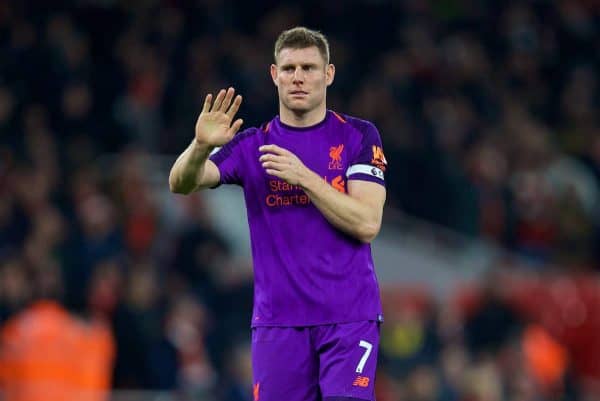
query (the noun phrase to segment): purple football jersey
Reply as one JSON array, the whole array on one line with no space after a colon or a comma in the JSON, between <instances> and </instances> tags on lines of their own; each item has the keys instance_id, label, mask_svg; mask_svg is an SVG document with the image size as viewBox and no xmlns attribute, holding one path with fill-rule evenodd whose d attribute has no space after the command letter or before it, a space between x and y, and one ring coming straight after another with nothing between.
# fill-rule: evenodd
<instances>
[{"instance_id":1,"label":"purple football jersey","mask_svg":"<svg viewBox=\"0 0 600 401\"><path fill-rule=\"evenodd\" d=\"M374 125L366 121L328 111L324 120L316 125L302 128L287 126L277 117L260 128L249 128L240 133L210 157L220 170L220 184L236 184L243 187L248 219L253 259L255 284L252 326L305 326L382 319L380 296L370 246L340 231L330 224L300 187L287 184L283 180L267 174L259 161L259 147L266 144L275 144L292 152L309 168L340 192L347 192L347 179L372 181L384 185L384 173L387 163L383 154L380 136Z\"/></svg>"}]
</instances>

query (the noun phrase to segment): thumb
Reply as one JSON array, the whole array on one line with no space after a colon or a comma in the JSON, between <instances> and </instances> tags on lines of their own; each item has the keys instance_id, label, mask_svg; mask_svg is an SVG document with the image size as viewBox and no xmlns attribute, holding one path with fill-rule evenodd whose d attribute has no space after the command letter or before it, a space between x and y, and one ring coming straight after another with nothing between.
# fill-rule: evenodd
<instances>
[{"instance_id":1,"label":"thumb","mask_svg":"<svg viewBox=\"0 0 600 401\"><path fill-rule=\"evenodd\" d=\"M243 119L237 119L232 125L229 129L228 132L231 136L235 135L236 133L240 128L243 123Z\"/></svg>"}]
</instances>

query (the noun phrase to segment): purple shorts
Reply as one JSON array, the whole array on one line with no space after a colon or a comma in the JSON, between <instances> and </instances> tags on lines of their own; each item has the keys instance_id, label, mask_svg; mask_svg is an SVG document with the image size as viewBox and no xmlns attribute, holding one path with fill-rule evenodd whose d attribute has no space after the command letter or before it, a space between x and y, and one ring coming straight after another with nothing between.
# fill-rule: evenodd
<instances>
[{"instance_id":1,"label":"purple shorts","mask_svg":"<svg viewBox=\"0 0 600 401\"><path fill-rule=\"evenodd\" d=\"M326 401L375 400L374 385L379 342L379 323L375 321L358 322L306 327L256 327L252 329L252 363L254 379L253 392L255 401Z\"/></svg>"}]
</instances>

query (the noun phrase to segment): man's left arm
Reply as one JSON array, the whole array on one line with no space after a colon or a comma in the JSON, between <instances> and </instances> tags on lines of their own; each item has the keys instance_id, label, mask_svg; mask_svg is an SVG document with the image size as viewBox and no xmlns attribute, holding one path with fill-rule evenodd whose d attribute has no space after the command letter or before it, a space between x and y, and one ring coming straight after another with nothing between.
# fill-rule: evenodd
<instances>
[{"instance_id":1,"label":"man's left arm","mask_svg":"<svg viewBox=\"0 0 600 401\"><path fill-rule=\"evenodd\" d=\"M259 149L263 153L260 160L267 173L280 178L290 184L301 186L313 203L333 226L365 243L371 242L377 235L380 229L386 192L384 185L373 182L358 180L348 180L348 194L337 191L314 172L309 169L291 152L276 145L265 145Z\"/></svg>"},{"instance_id":2,"label":"man's left arm","mask_svg":"<svg viewBox=\"0 0 600 401\"><path fill-rule=\"evenodd\" d=\"M333 226L365 243L370 243L378 234L381 226L383 210L386 194L385 187L377 183L358 180L348 180L347 185L348 190L347 194L338 191L328 184L324 180L313 173L313 177L308 178L300 184L313 203Z\"/></svg>"}]
</instances>

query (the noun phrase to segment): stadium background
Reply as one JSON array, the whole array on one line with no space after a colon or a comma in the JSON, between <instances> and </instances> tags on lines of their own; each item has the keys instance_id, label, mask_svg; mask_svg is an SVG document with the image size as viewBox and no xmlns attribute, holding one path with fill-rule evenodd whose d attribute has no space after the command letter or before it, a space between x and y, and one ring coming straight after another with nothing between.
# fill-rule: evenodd
<instances>
[{"instance_id":1,"label":"stadium background","mask_svg":"<svg viewBox=\"0 0 600 401\"><path fill-rule=\"evenodd\" d=\"M232 85L245 97L240 114L249 126L268 120L277 112L276 93L267 73L274 41L280 30L303 24L328 34L338 74L327 98L332 109L374 121L380 129L389 166L384 239L376 241L380 264L386 314L377 387L378 400L457 401L600 400L600 279L600 141L599 106L600 4L594 0L443 0L284 2L80 0L82 1L0 1L0 321L1 327L0 380L5 400L37 399L34 391L42 391L45 399L71 399L69 393L47 393L49 376L64 383L61 390L78 389L78 399L103 399L107 387L113 399L252 400L248 342L252 290L250 262L234 235L222 229L223 204L204 194L184 197L168 194L167 175L169 166L192 138L193 126L205 94ZM410 268L399 259L379 257L399 251L401 255L435 256L438 280L454 283L441 292L427 280L410 281L393 275ZM471 274L472 249L485 249L476 274ZM50 299L58 299L70 313L66 316ZM74 366L88 375L81 380Z\"/></svg>"}]
</instances>

